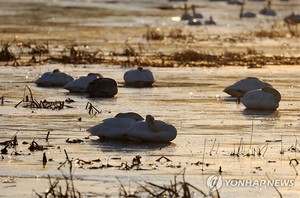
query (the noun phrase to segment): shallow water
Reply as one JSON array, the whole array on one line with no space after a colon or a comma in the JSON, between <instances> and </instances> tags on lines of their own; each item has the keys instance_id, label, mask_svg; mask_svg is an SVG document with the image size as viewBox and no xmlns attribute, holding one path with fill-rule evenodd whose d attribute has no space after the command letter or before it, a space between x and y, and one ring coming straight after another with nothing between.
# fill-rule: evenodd
<instances>
[{"instance_id":1,"label":"shallow water","mask_svg":"<svg viewBox=\"0 0 300 198\"><path fill-rule=\"evenodd\" d=\"M39 67L23 67L19 68L5 67L0 67L1 85L1 94L4 98L4 103L1 107L1 121L0 142L8 140L17 132L19 144L16 150L22 155L2 155L0 172L1 180L1 196L10 197L30 196L33 188L40 193L45 191L48 186L47 176L56 177L62 177L61 172L57 169L65 159L64 148L71 159L77 159L90 160L101 159L103 164L119 165L123 162L130 162L137 155L141 156L143 170L120 170L116 167L99 169L89 169L89 167L98 167L102 164L96 161L91 165L85 164L80 168L78 164L74 167L75 186L83 195L98 196L105 194L112 196L117 196L120 185L116 177L127 187L131 184L131 190L135 190L136 182L142 183L148 181L167 184L174 176L185 168L186 180L204 191L209 192L206 182L208 175L217 175L220 165L223 171L222 175L223 179L266 179L266 173L273 179L296 179L294 187L277 187L284 197L299 197L299 180L295 175L295 171L289 163L289 159L298 158L300 154L287 150L298 140L299 118L299 73L300 67L268 67L260 69L247 69L239 67L205 68L151 68L155 75L156 80L154 88L141 89L127 88L123 87L123 73L128 69L115 66L104 67L95 65L87 66L70 66L46 65ZM98 123L103 119L112 117L118 113L133 111L145 116L150 113L157 119L166 121L177 127L178 137L170 144L148 144L105 141L101 142L95 137L85 139L88 135L86 129ZM69 94L67 90L56 88L42 88L35 85L34 80L44 72L57 68L76 77L91 72L99 72L104 76L116 79L119 84L119 92L115 98L109 99L102 99L90 98L85 95ZM279 109L274 112L255 112L247 111L242 104L237 105L235 101L222 92L223 88L246 76L255 76L272 84L282 95ZM20 107L13 107L22 99L25 84L31 88L34 98L38 100L62 101L70 97L76 102L68 104L74 108L66 108L62 110L27 109ZM232 187L224 186L219 190L221 197L227 197L233 193L245 196L254 195L258 197L277 196L277 192L272 186L252 187ZM29 152L29 144L23 145L23 141L31 142L33 139L39 144L47 146L48 150L44 151L50 160L43 169L42 162L43 151ZM253 128L252 142L250 152L256 152L256 156L229 156L239 146L241 139L244 146L244 153L248 153L253 121ZM96 108L103 112L96 117L91 117L85 108L87 102L91 102ZM257 156L257 151L265 145L266 141L270 141L264 156ZM66 138L83 140L82 143L72 144L66 143ZM169 158L172 162L154 161L163 155ZM192 164L203 160L204 144L205 148L204 162L210 166ZM273 141L282 139L284 154L280 155L281 143ZM48 131L50 131L49 142L44 141ZM62 170L67 174L67 167ZM11 183L5 183L11 178ZM9 149L10 154L15 150ZM77 120L82 117L82 121Z\"/></svg>"}]
</instances>

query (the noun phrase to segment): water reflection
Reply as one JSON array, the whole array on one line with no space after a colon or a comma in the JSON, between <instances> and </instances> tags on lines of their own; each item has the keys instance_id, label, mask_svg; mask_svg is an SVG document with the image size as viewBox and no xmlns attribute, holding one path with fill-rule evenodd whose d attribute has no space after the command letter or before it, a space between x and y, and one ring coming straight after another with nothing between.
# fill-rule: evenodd
<instances>
[{"instance_id":1,"label":"water reflection","mask_svg":"<svg viewBox=\"0 0 300 198\"><path fill-rule=\"evenodd\" d=\"M169 146L175 146L175 144L170 142L168 143L164 143L144 142L131 141L111 140L102 140L98 139L96 140L92 140L92 143L95 145L99 146L102 151L109 152L118 152L122 151L127 152L138 152L149 151L160 150Z\"/></svg>"},{"instance_id":2,"label":"water reflection","mask_svg":"<svg viewBox=\"0 0 300 198\"><path fill-rule=\"evenodd\" d=\"M258 117L267 117L265 116L270 117L279 118L280 116L280 114L278 110L257 110L247 109L248 108L244 109L242 113L243 113L244 116L251 118L253 118L253 116Z\"/></svg>"}]
</instances>

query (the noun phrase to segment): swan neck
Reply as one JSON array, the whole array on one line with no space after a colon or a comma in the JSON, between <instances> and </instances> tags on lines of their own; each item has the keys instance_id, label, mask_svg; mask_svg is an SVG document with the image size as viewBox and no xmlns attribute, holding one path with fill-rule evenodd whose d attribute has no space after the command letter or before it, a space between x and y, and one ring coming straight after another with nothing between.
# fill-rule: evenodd
<instances>
[{"instance_id":1,"label":"swan neck","mask_svg":"<svg viewBox=\"0 0 300 198\"><path fill-rule=\"evenodd\" d=\"M244 6L244 4L241 5L240 14L240 18L244 17L243 16Z\"/></svg>"},{"instance_id":2,"label":"swan neck","mask_svg":"<svg viewBox=\"0 0 300 198\"><path fill-rule=\"evenodd\" d=\"M154 119L146 119L146 122L149 129L154 132L158 132L159 130L155 124L155 123Z\"/></svg>"}]
</instances>

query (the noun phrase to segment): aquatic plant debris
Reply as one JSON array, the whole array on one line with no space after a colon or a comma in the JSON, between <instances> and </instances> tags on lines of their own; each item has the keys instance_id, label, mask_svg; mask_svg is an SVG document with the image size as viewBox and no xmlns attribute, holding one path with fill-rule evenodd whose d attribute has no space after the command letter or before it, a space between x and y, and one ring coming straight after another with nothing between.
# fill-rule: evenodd
<instances>
[{"instance_id":1,"label":"aquatic plant debris","mask_svg":"<svg viewBox=\"0 0 300 198\"><path fill-rule=\"evenodd\" d=\"M15 106L16 109L21 103L24 108L28 108L35 109L33 108L40 109L44 109L59 110L63 109L65 107L72 108L71 106L65 105L65 102L63 101L47 101L46 99L38 101L35 98L34 100L33 94L30 88L26 85L24 89L23 99L17 104ZM29 91L29 95L26 95L26 90Z\"/></svg>"}]
</instances>

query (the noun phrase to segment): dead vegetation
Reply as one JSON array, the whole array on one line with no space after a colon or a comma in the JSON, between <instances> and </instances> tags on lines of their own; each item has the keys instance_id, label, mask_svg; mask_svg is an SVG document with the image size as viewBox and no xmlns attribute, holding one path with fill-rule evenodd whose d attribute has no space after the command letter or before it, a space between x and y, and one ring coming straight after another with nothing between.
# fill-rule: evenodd
<instances>
[{"instance_id":1,"label":"dead vegetation","mask_svg":"<svg viewBox=\"0 0 300 198\"><path fill-rule=\"evenodd\" d=\"M81 46L73 45L69 47L68 48L67 46L65 50L69 53L63 55L59 57L56 57L52 56L46 59L45 61L49 62L56 62L66 64L98 64L102 63L103 59L103 54L101 50L91 51L89 51L87 46Z\"/></svg>"},{"instance_id":2,"label":"dead vegetation","mask_svg":"<svg viewBox=\"0 0 300 198\"><path fill-rule=\"evenodd\" d=\"M252 68L261 67L265 65L300 65L300 58L293 53L290 53L293 49L281 49L289 54L288 56L278 55L267 56L263 52L259 52L254 48L247 48L243 51L237 51L225 50L217 53L210 51L204 51L199 47L193 47L188 45L188 43L194 43L203 41L239 43L245 41L250 42L249 39L255 37L267 37L272 39L285 36L289 31L282 31L278 28L274 28L270 30L260 30L240 35L236 37L224 38L220 36L207 36L201 39L185 32L181 29L175 28L164 30L157 27L148 27L144 36L148 43L130 43L128 41L113 50L106 52L101 49L96 49L86 45L70 44L68 47L60 46L59 50L53 46L47 41L40 43L33 41L24 42L15 40L11 42L4 43L0 54L0 61L7 63L4 65L23 66L27 66L57 63L68 64L108 64L126 66L178 67L182 66L199 67L240 66L244 66ZM159 48L159 46L164 45L163 47L167 49L175 42L181 46L187 44L186 48L179 48L173 47L172 51Z\"/></svg>"},{"instance_id":3,"label":"dead vegetation","mask_svg":"<svg viewBox=\"0 0 300 198\"><path fill-rule=\"evenodd\" d=\"M36 109L44 109L59 110L63 109L65 107L71 108L71 107L67 105L66 106L64 101L47 101L46 99L42 100L39 101L34 98L31 89L27 86L25 86L24 91L23 98L19 103L15 105L15 109L16 108L20 105L21 105L25 108Z\"/></svg>"},{"instance_id":4,"label":"dead vegetation","mask_svg":"<svg viewBox=\"0 0 300 198\"><path fill-rule=\"evenodd\" d=\"M199 52L190 49L179 52L175 52L175 53L171 55L171 59L181 63L181 65L192 66L212 66L216 67L221 66L239 66L256 67L260 67L266 65L296 65L300 64L300 58L298 57L272 56L266 56L262 53L257 52L255 49L247 48L247 52L234 52L226 51L219 55L212 55L208 53Z\"/></svg>"},{"instance_id":5,"label":"dead vegetation","mask_svg":"<svg viewBox=\"0 0 300 198\"><path fill-rule=\"evenodd\" d=\"M119 181L121 186L119 192L119 196L122 197L175 197L184 197L188 198L190 197L194 197L195 194L197 194L197 197L220 197L219 192L218 193L217 189L215 193L212 192L206 193L200 189L186 181L185 176L185 168L183 171L178 174L174 176L174 180L169 182L171 183L169 184L158 184L151 182L145 182L145 185L139 184L138 188L132 193L124 187L124 185ZM178 176L182 176L181 180L178 179Z\"/></svg>"},{"instance_id":6,"label":"dead vegetation","mask_svg":"<svg viewBox=\"0 0 300 198\"><path fill-rule=\"evenodd\" d=\"M2 43L2 48L0 52L0 61L4 61L6 62L11 61L15 61L16 59L16 58L15 54L10 51L9 48L11 44L9 43L4 43L3 45Z\"/></svg>"},{"instance_id":7,"label":"dead vegetation","mask_svg":"<svg viewBox=\"0 0 300 198\"><path fill-rule=\"evenodd\" d=\"M94 106L92 103L88 102L87 103L85 109L87 110L89 115L93 117L95 117L97 115L102 113L102 110L99 110L95 107Z\"/></svg>"},{"instance_id":8,"label":"dead vegetation","mask_svg":"<svg viewBox=\"0 0 300 198\"><path fill-rule=\"evenodd\" d=\"M68 165L69 173L68 175L67 175L63 173L65 172L61 171L64 181L65 185L63 187L60 183L60 179L52 179L50 175L48 175L49 188L48 189L44 194L44 195L38 193L34 190L33 189L34 194L40 198L45 197L45 198L49 197L62 198L62 197L67 198L79 198L84 196L75 188L74 184L73 167L73 161L69 159L67 152L64 150L66 157L66 159L58 169L61 170L61 168L67 164Z\"/></svg>"}]
</instances>

